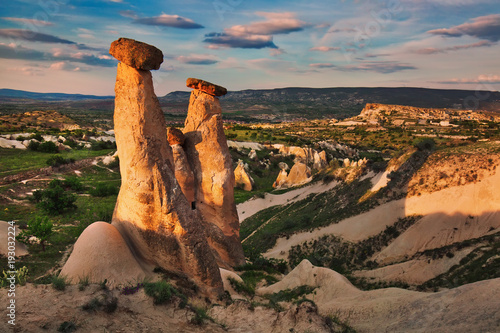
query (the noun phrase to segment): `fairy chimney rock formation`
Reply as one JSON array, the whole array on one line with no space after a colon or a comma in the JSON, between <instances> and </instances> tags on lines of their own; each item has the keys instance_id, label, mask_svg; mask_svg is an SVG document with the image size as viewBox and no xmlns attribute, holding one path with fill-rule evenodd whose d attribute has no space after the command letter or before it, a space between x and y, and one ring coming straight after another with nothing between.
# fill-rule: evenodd
<instances>
[{"instance_id":1,"label":"fairy chimney rock formation","mask_svg":"<svg viewBox=\"0 0 500 333\"><path fill-rule=\"evenodd\" d=\"M188 78L186 82L187 87L202 91L210 95L215 96L222 96L226 94L227 93L227 89L221 86L202 80L194 78Z\"/></svg>"},{"instance_id":2,"label":"fairy chimney rock formation","mask_svg":"<svg viewBox=\"0 0 500 333\"><path fill-rule=\"evenodd\" d=\"M151 45L130 39L126 38L120 38L111 44L109 53L118 60L127 65L136 69L143 70L155 70L159 69L163 60L163 54L161 50Z\"/></svg>"},{"instance_id":3,"label":"fairy chimney rock formation","mask_svg":"<svg viewBox=\"0 0 500 333\"><path fill-rule=\"evenodd\" d=\"M216 95L221 95L228 91L224 88L198 79L187 79L187 86L194 87L190 97L188 112L183 131L186 138L184 148L195 177L195 184L196 198L195 207L201 214L206 224L209 243L219 256L219 265L235 266L243 264L245 260L239 236L239 221L234 200L234 191L235 179L232 165L232 161L223 127L221 105Z\"/></svg>"},{"instance_id":4,"label":"fairy chimney rock formation","mask_svg":"<svg viewBox=\"0 0 500 333\"><path fill-rule=\"evenodd\" d=\"M153 88L152 76L147 68L158 68L162 59L161 52L152 46L127 39L120 39L112 44L111 53L122 61L118 64L115 91L114 125L122 182L112 219L110 233L114 233L116 238L122 237L130 252L142 268L150 273L156 267L187 276L195 281L205 295L215 296L223 292L223 285L217 261L212 249L208 243L203 221L199 213L193 209L183 193L174 173L175 160L171 148L167 141L167 131L164 116ZM102 265L95 264L87 270L103 270ZM95 263L104 258L96 256L92 258ZM115 239L116 249L123 243ZM120 267L119 263L113 262L116 269ZM130 278L121 282L131 281L134 277ZM102 242L101 246L105 247L109 245ZM67 264L74 262L70 257ZM114 232L114 227L120 235ZM72 267L82 267L77 264ZM99 230L104 228L98 225Z\"/></svg>"},{"instance_id":5,"label":"fairy chimney rock formation","mask_svg":"<svg viewBox=\"0 0 500 333\"><path fill-rule=\"evenodd\" d=\"M185 138L181 130L174 127L169 127L167 130L167 138L172 150L174 163L174 170L175 176L184 195L192 207L196 199L195 196L195 190L194 175L189 163L185 152L182 146L184 144Z\"/></svg>"},{"instance_id":6,"label":"fairy chimney rock formation","mask_svg":"<svg viewBox=\"0 0 500 333\"><path fill-rule=\"evenodd\" d=\"M234 171L235 177L235 181L237 186L241 186L242 189L246 191L252 191L254 183L254 182L253 178L249 175L247 169L248 169L248 165L244 165L246 164L241 160L239 160L236 168Z\"/></svg>"}]
</instances>

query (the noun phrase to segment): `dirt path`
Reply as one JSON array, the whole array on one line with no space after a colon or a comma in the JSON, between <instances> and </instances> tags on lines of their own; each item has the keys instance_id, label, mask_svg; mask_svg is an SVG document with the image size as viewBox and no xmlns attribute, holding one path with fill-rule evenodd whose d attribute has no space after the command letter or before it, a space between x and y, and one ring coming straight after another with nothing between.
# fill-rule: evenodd
<instances>
[{"instance_id":1,"label":"dirt path","mask_svg":"<svg viewBox=\"0 0 500 333\"><path fill-rule=\"evenodd\" d=\"M55 173L62 173L70 171L76 171L83 168L90 166L96 163L105 157L103 156L96 157L80 160L73 163L64 165L57 167L48 167L27 171L12 175L7 176L0 179L0 186L15 183L21 182L25 183L32 180L44 180L39 178L41 176L47 177Z\"/></svg>"}]
</instances>

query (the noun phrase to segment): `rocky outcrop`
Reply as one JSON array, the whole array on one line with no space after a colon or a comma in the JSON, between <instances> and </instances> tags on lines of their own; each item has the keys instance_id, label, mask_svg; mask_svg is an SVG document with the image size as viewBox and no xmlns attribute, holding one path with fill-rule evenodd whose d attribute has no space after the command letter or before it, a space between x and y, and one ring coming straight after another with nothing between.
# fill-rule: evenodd
<instances>
[{"instance_id":1,"label":"rocky outcrop","mask_svg":"<svg viewBox=\"0 0 500 333\"><path fill-rule=\"evenodd\" d=\"M311 169L304 163L299 162L295 163L288 174L285 169L281 169L281 170L276 180L273 185L273 187L279 189L284 188L288 188L305 184L312 180L311 173Z\"/></svg>"},{"instance_id":2,"label":"rocky outcrop","mask_svg":"<svg viewBox=\"0 0 500 333\"><path fill-rule=\"evenodd\" d=\"M212 83L202 80L194 78L188 78L186 84L187 87L201 91L213 96L222 96L226 94L227 94L227 89L221 86L216 85Z\"/></svg>"},{"instance_id":3,"label":"rocky outcrop","mask_svg":"<svg viewBox=\"0 0 500 333\"><path fill-rule=\"evenodd\" d=\"M163 55L162 51L151 45L126 38L120 38L111 44L110 50L110 54L123 63L136 69L143 70L155 70L159 69L163 60Z\"/></svg>"},{"instance_id":4,"label":"rocky outcrop","mask_svg":"<svg viewBox=\"0 0 500 333\"><path fill-rule=\"evenodd\" d=\"M325 151L322 151L318 153L317 151L314 151L313 157L314 157L313 169L317 170L321 170L325 168L328 164Z\"/></svg>"},{"instance_id":5,"label":"rocky outcrop","mask_svg":"<svg viewBox=\"0 0 500 333\"><path fill-rule=\"evenodd\" d=\"M113 55L119 59L124 59L136 68L132 67L123 62L119 63L115 88L115 101L114 124L122 181L120 190L112 219L112 226L117 229L132 254L139 264L146 269L157 267L187 275L201 287L202 292L213 295L222 292L222 282L215 256L207 241L207 237L201 217L188 201L175 177L175 162L172 150L167 141L167 132L164 117L157 98L154 92L151 73L140 68L149 68L144 64L157 64L156 54L161 51L148 51L144 54L136 53L145 46L140 43L132 43L130 49L112 47ZM95 256L95 269L101 269L97 263L102 258ZM126 60L136 58L142 59L139 64ZM152 46L148 46L145 50L151 50Z\"/></svg>"},{"instance_id":6,"label":"rocky outcrop","mask_svg":"<svg viewBox=\"0 0 500 333\"><path fill-rule=\"evenodd\" d=\"M296 163L291 169L288 175L287 180L285 184L288 187L298 186L307 183L311 181L311 170L308 166L303 163Z\"/></svg>"},{"instance_id":7,"label":"rocky outcrop","mask_svg":"<svg viewBox=\"0 0 500 333\"><path fill-rule=\"evenodd\" d=\"M195 191L196 201L195 206L207 224L209 242L220 258L219 263L234 266L244 263L244 256L239 236L239 221L234 200L234 189L235 181L231 157L224 132L222 120L222 111L218 98L198 89L192 91L189 103L188 113L183 131L186 138L184 147L195 178Z\"/></svg>"},{"instance_id":8,"label":"rocky outcrop","mask_svg":"<svg viewBox=\"0 0 500 333\"><path fill-rule=\"evenodd\" d=\"M236 186L240 186L243 190L248 191L252 191L254 183L254 182L253 178L249 175L248 171L248 165L247 165L241 160L239 160L236 169L234 170L235 180L235 184Z\"/></svg>"},{"instance_id":9,"label":"rocky outcrop","mask_svg":"<svg viewBox=\"0 0 500 333\"><path fill-rule=\"evenodd\" d=\"M285 169L281 169L279 174L277 178L273 184L273 188L277 188L278 189L280 188L286 183L288 175L287 171Z\"/></svg>"},{"instance_id":10,"label":"rocky outcrop","mask_svg":"<svg viewBox=\"0 0 500 333\"><path fill-rule=\"evenodd\" d=\"M182 146L184 144L185 138L181 130L170 126L167 131L167 138L172 150L174 163L174 170L175 176L184 195L193 208L193 204L196 200L195 195L195 185L194 174L189 163L185 152Z\"/></svg>"}]
</instances>

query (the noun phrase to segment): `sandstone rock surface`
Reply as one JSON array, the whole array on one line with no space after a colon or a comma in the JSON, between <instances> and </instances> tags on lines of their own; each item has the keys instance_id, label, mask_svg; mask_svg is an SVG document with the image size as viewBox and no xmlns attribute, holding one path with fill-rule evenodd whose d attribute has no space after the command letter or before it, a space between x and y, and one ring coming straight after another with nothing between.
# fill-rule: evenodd
<instances>
[{"instance_id":1,"label":"sandstone rock surface","mask_svg":"<svg viewBox=\"0 0 500 333\"><path fill-rule=\"evenodd\" d=\"M293 166L288 174L287 174L286 170L282 169L273 185L274 188L288 188L305 184L312 180L311 173L311 169L305 164L300 162L296 162Z\"/></svg>"},{"instance_id":2,"label":"sandstone rock surface","mask_svg":"<svg viewBox=\"0 0 500 333\"><path fill-rule=\"evenodd\" d=\"M114 121L122 182L112 220L113 225L119 230L134 254L142 260L165 269L184 272L201 284L220 292L223 287L216 261L207 242L200 217L197 212L192 210L174 175L173 153L167 142L166 124L157 98L154 93L151 73L147 71L139 71L120 62L117 73Z\"/></svg>"},{"instance_id":3,"label":"sandstone rock surface","mask_svg":"<svg viewBox=\"0 0 500 333\"><path fill-rule=\"evenodd\" d=\"M273 188L280 188L286 183L288 175L287 171L285 169L281 169L279 174L277 178L273 184Z\"/></svg>"},{"instance_id":4,"label":"sandstone rock surface","mask_svg":"<svg viewBox=\"0 0 500 333\"><path fill-rule=\"evenodd\" d=\"M175 176L184 195L190 204L196 201L195 194L195 183L194 174L189 164L186 154L184 150L180 144L173 144L171 147L173 155L174 163L174 168Z\"/></svg>"},{"instance_id":5,"label":"sandstone rock surface","mask_svg":"<svg viewBox=\"0 0 500 333\"><path fill-rule=\"evenodd\" d=\"M111 287L127 281L141 281L148 275L147 269L143 268L134 256L119 231L111 224L104 222L95 222L88 227L84 231L80 236L74 246L73 252L61 271L61 275L67 277L70 283L78 283L81 278L89 278L89 281L97 283L106 279Z\"/></svg>"},{"instance_id":6,"label":"sandstone rock surface","mask_svg":"<svg viewBox=\"0 0 500 333\"><path fill-rule=\"evenodd\" d=\"M183 145L185 140L185 137L183 133L180 129L173 127L169 127L167 130L167 137L168 141L171 146L176 144Z\"/></svg>"},{"instance_id":7,"label":"sandstone rock surface","mask_svg":"<svg viewBox=\"0 0 500 333\"><path fill-rule=\"evenodd\" d=\"M244 256L239 236L239 221L234 200L234 191L235 179L232 167L232 160L224 133L221 115L221 108L219 100L215 97L199 90L193 90L190 99L187 117L185 123L184 132L186 139L184 147L190 164L195 176L196 200L196 208L201 214L206 224L210 243L220 257L219 263L234 266L244 263Z\"/></svg>"},{"instance_id":8,"label":"sandstone rock surface","mask_svg":"<svg viewBox=\"0 0 500 333\"><path fill-rule=\"evenodd\" d=\"M221 86L202 80L194 78L188 78L186 82L187 87L202 91L210 95L215 96L222 96L226 94L227 94L227 89Z\"/></svg>"},{"instance_id":9,"label":"sandstone rock surface","mask_svg":"<svg viewBox=\"0 0 500 333\"><path fill-rule=\"evenodd\" d=\"M111 44L109 52L111 55L123 63L136 69L143 70L155 70L159 69L163 60L163 55L162 51L152 45L126 38L120 38Z\"/></svg>"},{"instance_id":10,"label":"sandstone rock surface","mask_svg":"<svg viewBox=\"0 0 500 333\"><path fill-rule=\"evenodd\" d=\"M242 160L239 160L236 169L234 170L235 180L236 186L240 186L246 191L252 191L254 183L253 179L249 174L247 170L247 166L245 164Z\"/></svg>"}]
</instances>

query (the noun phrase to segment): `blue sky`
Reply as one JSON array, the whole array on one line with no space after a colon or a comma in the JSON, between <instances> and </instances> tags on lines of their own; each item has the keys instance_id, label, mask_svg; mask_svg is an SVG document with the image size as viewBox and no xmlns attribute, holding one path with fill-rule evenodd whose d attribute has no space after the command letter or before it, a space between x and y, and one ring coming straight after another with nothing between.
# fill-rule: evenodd
<instances>
[{"instance_id":1,"label":"blue sky","mask_svg":"<svg viewBox=\"0 0 500 333\"><path fill-rule=\"evenodd\" d=\"M0 3L0 87L41 92L56 92L113 95L117 61L108 54L110 43L120 37L128 37L154 45L164 52L164 63L159 71L153 71L156 92L159 97L171 91L185 90L185 78L196 77L222 85L231 90L289 87L373 87L378 86L494 90L500 90L500 2L496 0L332 0L309 1L211 0L158 1L96 0L11 0Z\"/></svg>"}]
</instances>

